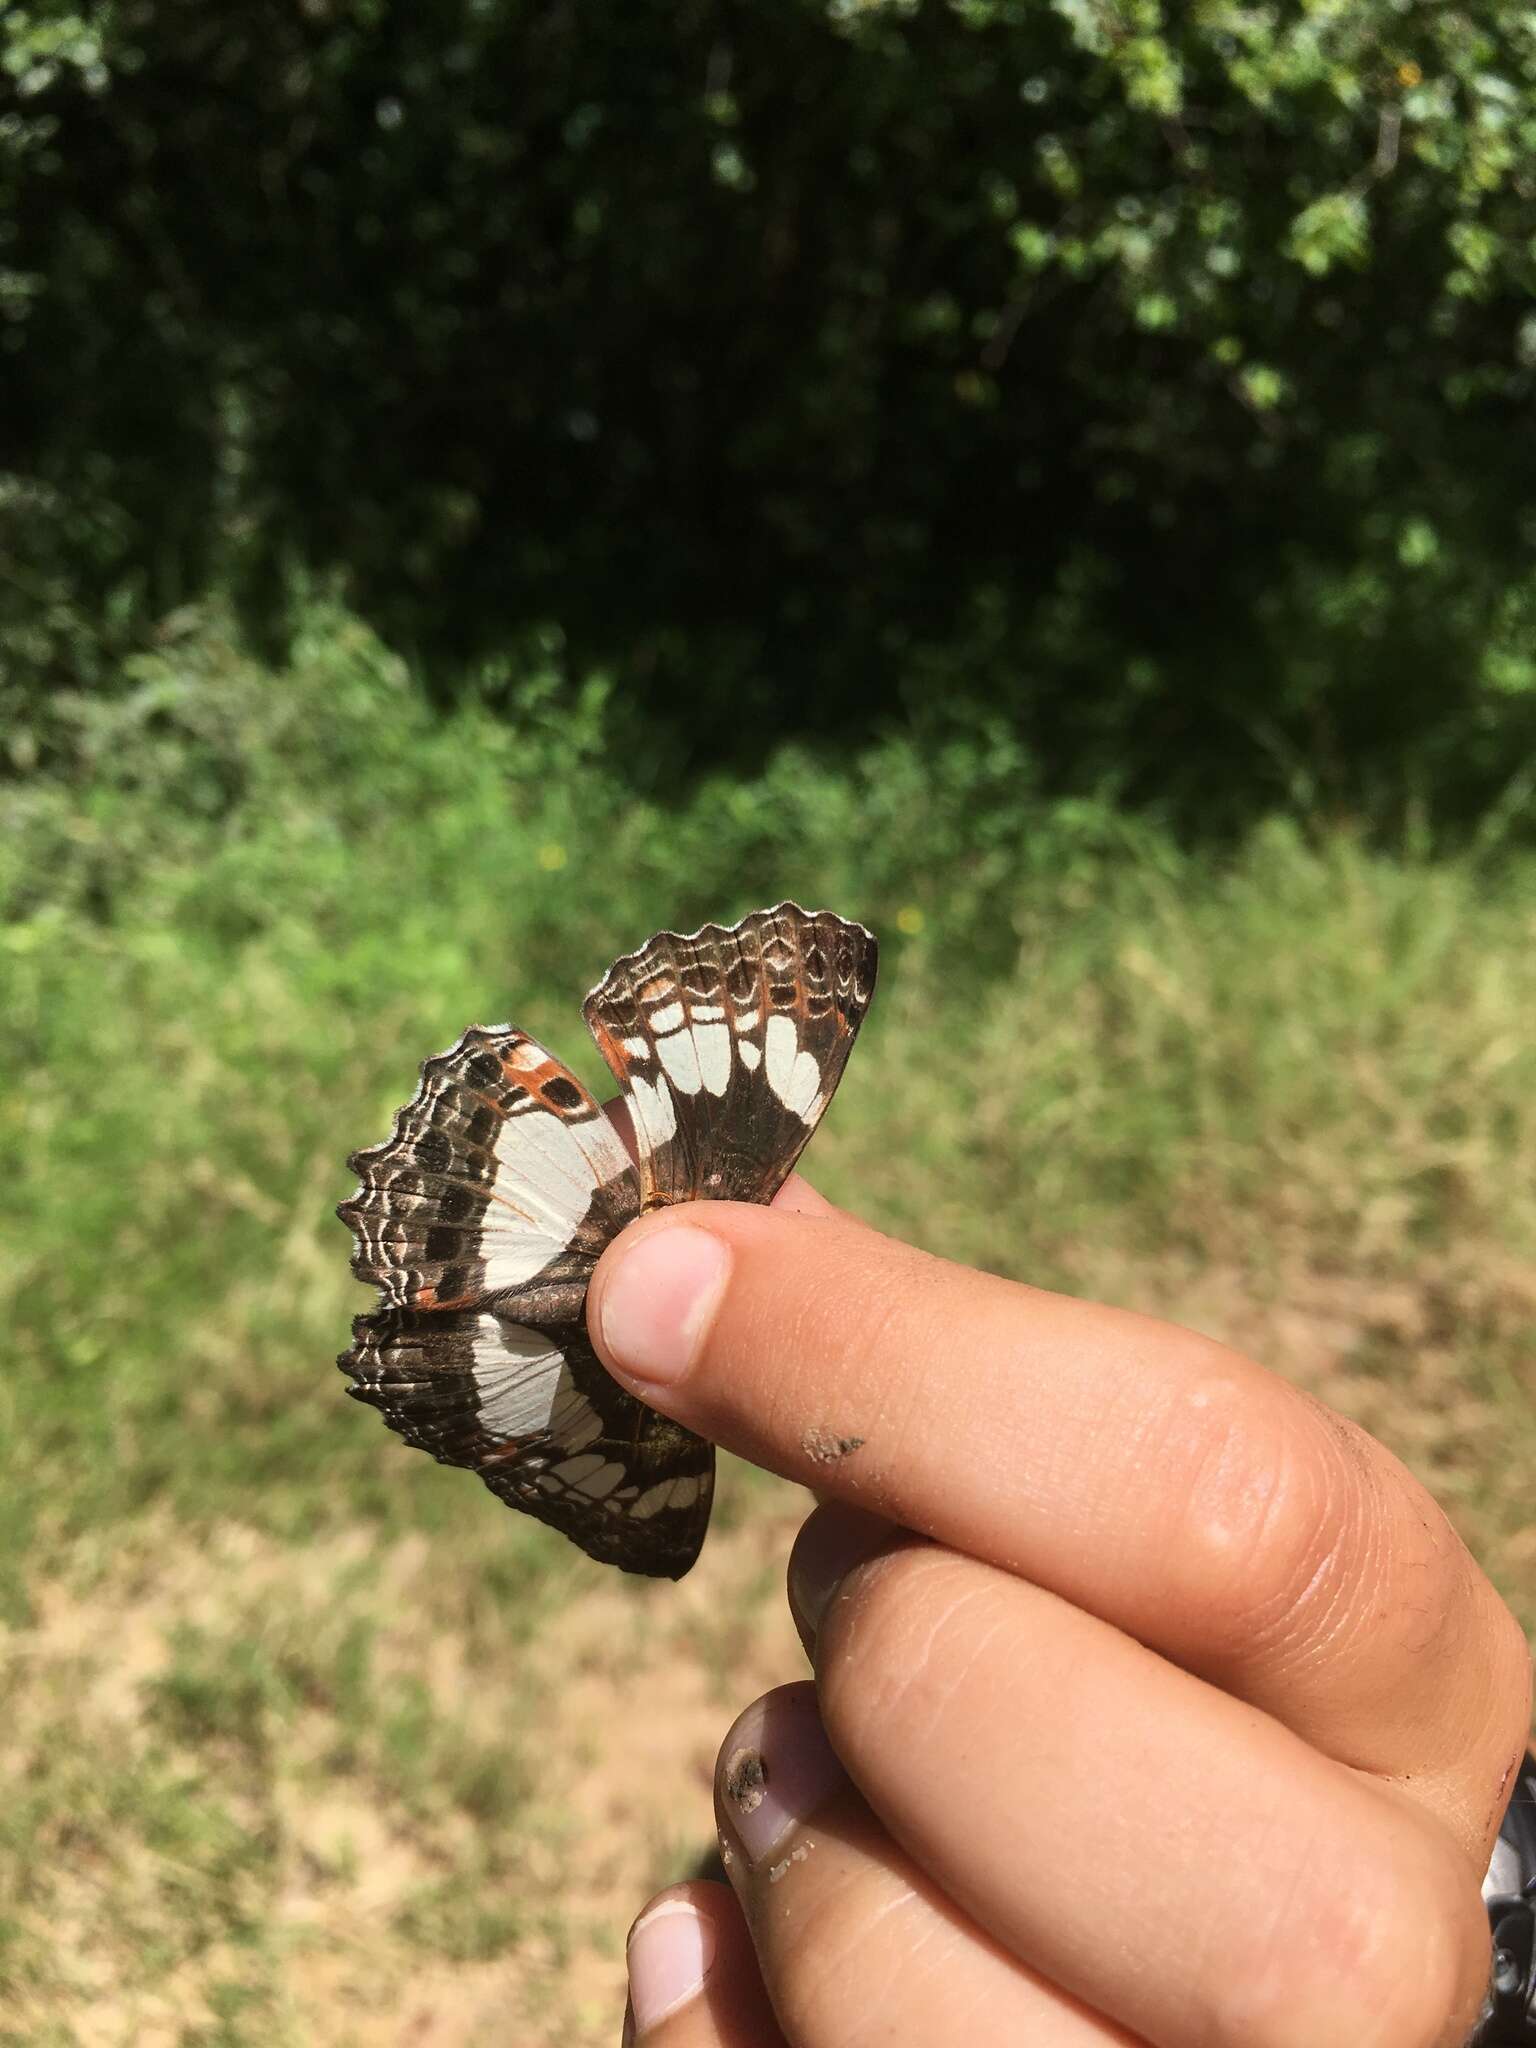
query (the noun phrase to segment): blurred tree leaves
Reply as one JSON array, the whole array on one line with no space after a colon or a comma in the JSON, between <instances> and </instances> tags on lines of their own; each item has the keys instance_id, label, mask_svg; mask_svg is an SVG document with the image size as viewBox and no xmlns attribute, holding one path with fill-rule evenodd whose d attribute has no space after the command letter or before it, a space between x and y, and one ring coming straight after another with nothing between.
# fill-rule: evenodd
<instances>
[{"instance_id":1,"label":"blurred tree leaves","mask_svg":"<svg viewBox=\"0 0 1536 2048\"><path fill-rule=\"evenodd\" d=\"M786 727L839 733L939 698L975 698L1004 714L1057 786L1105 782L1203 814L1297 783L1351 805L1411 778L1475 807L1536 737L1531 665L1511 635L1529 614L1536 244L1536 12L1499 1L1315 0L1301 7L1112 0L295 0L123 0L72 8L24 0L0 17L0 611L13 727L45 686L96 681L150 623L210 586L230 587L272 640L294 589L328 577L450 691L543 622L559 622L574 676L602 666L654 730L692 757L759 750Z\"/></svg>"}]
</instances>

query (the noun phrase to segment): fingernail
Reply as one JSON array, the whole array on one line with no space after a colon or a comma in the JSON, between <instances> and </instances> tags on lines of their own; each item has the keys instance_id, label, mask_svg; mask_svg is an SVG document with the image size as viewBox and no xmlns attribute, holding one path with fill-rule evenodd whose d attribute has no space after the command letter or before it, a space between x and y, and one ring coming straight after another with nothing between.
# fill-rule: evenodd
<instances>
[{"instance_id":1,"label":"fingernail","mask_svg":"<svg viewBox=\"0 0 1536 2048\"><path fill-rule=\"evenodd\" d=\"M613 1361L633 1378L661 1386L681 1378L697 1359L730 1273L730 1247L707 1231L679 1224L646 1235L619 1254L616 1270L606 1279L600 1301L599 1318L602 1341Z\"/></svg>"},{"instance_id":2,"label":"fingernail","mask_svg":"<svg viewBox=\"0 0 1536 2048\"><path fill-rule=\"evenodd\" d=\"M770 1859L798 1824L806 1820L848 1780L825 1735L817 1709L814 1686L801 1684L780 1688L754 1704L740 1718L725 1740L717 1769L717 1805L748 1861L755 1865Z\"/></svg>"},{"instance_id":3,"label":"fingernail","mask_svg":"<svg viewBox=\"0 0 1536 2048\"><path fill-rule=\"evenodd\" d=\"M700 1991L712 1965L716 1947L715 1930L708 1920L687 1900L670 1897L643 1914L630 1932L627 1955L630 2005L634 2035L638 2039Z\"/></svg>"},{"instance_id":4,"label":"fingernail","mask_svg":"<svg viewBox=\"0 0 1536 2048\"><path fill-rule=\"evenodd\" d=\"M804 1525L793 1547L788 1570L788 1597L803 1634L815 1638L825 1610L844 1579L859 1564L877 1554L901 1534L892 1524L864 1511L836 1503L819 1508Z\"/></svg>"}]
</instances>

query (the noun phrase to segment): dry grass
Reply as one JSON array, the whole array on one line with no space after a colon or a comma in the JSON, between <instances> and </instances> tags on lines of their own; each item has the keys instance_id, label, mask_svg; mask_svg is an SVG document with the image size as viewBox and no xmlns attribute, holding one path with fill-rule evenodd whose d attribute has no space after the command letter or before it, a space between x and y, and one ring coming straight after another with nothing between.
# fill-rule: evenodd
<instances>
[{"instance_id":1,"label":"dry grass","mask_svg":"<svg viewBox=\"0 0 1536 2048\"><path fill-rule=\"evenodd\" d=\"M626 1918L647 1889L689 1867L710 1838L709 1778L718 1735L738 1695L798 1671L788 1616L762 1595L763 1562L785 1541L794 1510L781 1498L722 1536L681 1592L577 1574L549 1602L541 1629L465 1601L473 1561L461 1560L459 1597L440 1598L443 1557L418 1535L337 1529L322 1547L281 1545L230 1522L208 1546L190 1547L173 1527L141 1528L136 1556L74 1576L60 1559L31 1624L8 1643L7 1900L10 1931L6 2039L112 2044L253 2040L350 2042L611 2041Z\"/></svg>"}]
</instances>

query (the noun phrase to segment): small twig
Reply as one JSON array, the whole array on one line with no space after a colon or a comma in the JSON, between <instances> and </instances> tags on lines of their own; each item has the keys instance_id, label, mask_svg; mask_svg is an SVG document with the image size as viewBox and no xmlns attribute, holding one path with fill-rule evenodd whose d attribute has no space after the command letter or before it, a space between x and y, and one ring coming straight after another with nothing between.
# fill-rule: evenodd
<instances>
[{"instance_id":1,"label":"small twig","mask_svg":"<svg viewBox=\"0 0 1536 2048\"><path fill-rule=\"evenodd\" d=\"M1006 306L980 355L980 367L989 372L995 372L1003 366L1021 327L1027 310L1026 302L1016 298Z\"/></svg>"},{"instance_id":2,"label":"small twig","mask_svg":"<svg viewBox=\"0 0 1536 2048\"><path fill-rule=\"evenodd\" d=\"M1397 165L1402 122L1401 109L1395 106L1382 107L1379 116L1377 146L1371 170L1374 178L1380 179L1391 175Z\"/></svg>"}]
</instances>

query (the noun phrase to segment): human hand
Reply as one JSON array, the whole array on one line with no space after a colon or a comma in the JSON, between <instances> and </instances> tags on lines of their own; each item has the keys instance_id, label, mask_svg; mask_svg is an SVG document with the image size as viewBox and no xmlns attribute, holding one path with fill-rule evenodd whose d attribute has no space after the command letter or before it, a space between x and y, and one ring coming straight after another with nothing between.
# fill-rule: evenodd
<instances>
[{"instance_id":1,"label":"human hand","mask_svg":"<svg viewBox=\"0 0 1536 2048\"><path fill-rule=\"evenodd\" d=\"M608 1249L590 1290L589 1325L608 1367L639 1396L719 1443L824 1495L790 1558L790 1603L815 1669L815 1684L781 1688L743 1713L721 1748L715 1799L731 1886L678 1886L650 1903L631 1938L631 2037L647 2048L945 2048L1014 2041L1040 2048L1457 2048L1473 2024L1488 1976L1488 1932L1478 1888L1528 1731L1530 1658L1519 1628L1422 1486L1367 1434L1226 1347L1171 1325L999 1280L933 1259L862 1226L793 1181L772 1209L703 1203L643 1218Z\"/></svg>"}]
</instances>

